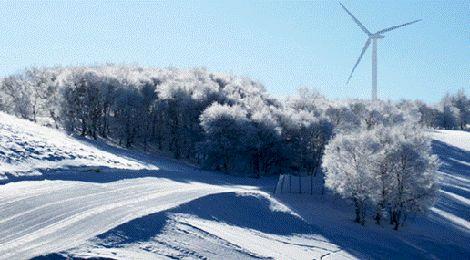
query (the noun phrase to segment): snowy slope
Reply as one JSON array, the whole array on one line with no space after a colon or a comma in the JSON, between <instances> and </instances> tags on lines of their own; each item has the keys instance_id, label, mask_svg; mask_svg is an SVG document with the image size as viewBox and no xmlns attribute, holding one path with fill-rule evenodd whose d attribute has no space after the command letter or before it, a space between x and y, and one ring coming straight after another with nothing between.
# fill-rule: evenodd
<instances>
[{"instance_id":1,"label":"snowy slope","mask_svg":"<svg viewBox=\"0 0 470 260\"><path fill-rule=\"evenodd\" d=\"M449 145L456 147L464 151L470 151L470 143L469 141L470 133L465 131L453 130L436 130L431 133L431 136L436 140L438 140L444 142Z\"/></svg>"},{"instance_id":2,"label":"snowy slope","mask_svg":"<svg viewBox=\"0 0 470 260\"><path fill-rule=\"evenodd\" d=\"M100 150L85 141L79 141L71 137L60 131L40 126L30 121L19 119L1 112L0 113L0 181L18 176L33 175L42 175L41 170L66 168L72 166L76 167L85 166L98 166L121 169L157 169L154 166L125 157L116 155L107 151Z\"/></svg>"},{"instance_id":3,"label":"snowy slope","mask_svg":"<svg viewBox=\"0 0 470 260\"><path fill-rule=\"evenodd\" d=\"M0 207L1 211L0 226L0 259L21 259L66 250L62 254L85 257L96 256L121 258L176 257L185 257L196 258L200 256L215 258L219 256L248 258L253 257L272 257L280 259L309 259L341 251L340 247L330 242L314 232L315 228L268 195L249 186L235 185L217 185L176 178L172 179L169 174L162 173L162 178L145 177L98 184L91 182L60 181L19 182L6 184L0 191ZM199 173L202 180L218 176L208 173ZM344 252L344 256L353 257Z\"/></svg>"},{"instance_id":4,"label":"snowy slope","mask_svg":"<svg viewBox=\"0 0 470 260\"><path fill-rule=\"evenodd\" d=\"M441 130L433 133L434 140L433 145L434 152L438 155L442 163L439 174L441 189L439 198L435 206L431 209L433 213L461 228L468 231L470 230L470 132L460 131L449 131Z\"/></svg>"},{"instance_id":5,"label":"snowy slope","mask_svg":"<svg viewBox=\"0 0 470 260\"><path fill-rule=\"evenodd\" d=\"M265 194L261 193L231 192L222 192L202 197L169 210L149 215L118 226L105 233L101 234L84 245L68 251L69 255L84 257L91 256L122 258L136 257L136 251L143 256L151 254L173 258L202 258L206 257L210 259L237 258L311 259L316 258L335 252L341 252L340 248L314 232L315 228L287 209L276 208L277 202ZM353 258L344 251L343 257Z\"/></svg>"},{"instance_id":6,"label":"snowy slope","mask_svg":"<svg viewBox=\"0 0 470 260\"><path fill-rule=\"evenodd\" d=\"M68 153L89 155L79 159L74 158L52 161L55 171L41 170L42 177L19 179L0 186L0 259L25 259L42 255L59 258L72 257L103 257L119 259L203 258L218 259L272 258L279 259L400 258L426 258L463 259L470 255L469 203L470 195L470 155L465 145L470 142L470 134L456 131L436 133L433 148L443 162L440 172L441 192L437 203L428 216L413 217L403 229L396 233L387 225L379 227L369 221L365 228L352 222L352 206L333 195L316 195L284 194L274 197L269 194L277 180L273 178L253 179L241 178L203 171L173 160L85 141L78 141L55 130L38 127L30 122L16 119L0 114L1 122L1 152L21 155L10 161L4 155L2 164L15 170L19 164L30 173L43 168L40 159L25 151L10 150L12 140L20 147L30 146L41 155ZM105 167L106 171L82 171L80 165ZM47 149L41 148L40 142L45 142ZM16 143L25 137L27 143ZM68 165L76 166L68 169Z\"/></svg>"},{"instance_id":7,"label":"snowy slope","mask_svg":"<svg viewBox=\"0 0 470 260\"><path fill-rule=\"evenodd\" d=\"M182 163L172 160L85 141L78 141L56 130L40 127L30 122L1 114L1 127L2 171L8 173L5 185L0 186L0 259L24 259L56 252L66 255L79 256L102 256L120 258L201 257L258 258L309 259L337 252L347 257L352 257L335 245L314 232L314 227L261 190L266 187L271 190L276 179L272 178L260 180L240 178L209 172L204 172ZM107 171L82 171L82 167L93 166L105 166ZM43 176L35 177L13 176L38 172ZM52 162L44 167L43 161L53 157Z\"/></svg>"}]
</instances>

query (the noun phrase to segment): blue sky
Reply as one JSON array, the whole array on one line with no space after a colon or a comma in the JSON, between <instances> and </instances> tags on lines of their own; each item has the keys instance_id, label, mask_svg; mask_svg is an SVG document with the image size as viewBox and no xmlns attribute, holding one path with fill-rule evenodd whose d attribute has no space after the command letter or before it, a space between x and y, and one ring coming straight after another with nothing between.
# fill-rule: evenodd
<instances>
[{"instance_id":1,"label":"blue sky","mask_svg":"<svg viewBox=\"0 0 470 260\"><path fill-rule=\"evenodd\" d=\"M140 2L125 1L39 2L9 2L1 1L0 6L0 75L7 75L31 66L76 65L90 65L110 62L162 67L172 66L181 68L204 67L212 71L226 72L250 77L263 83L271 94L277 97L291 95L300 85L315 88L330 98L369 98L371 73L370 50L365 55L349 85L345 85L346 79L367 37L353 22L335 1L292 2L204 1ZM447 92L454 92L460 88L470 88L470 3L466 1L343 1L345 5L372 31L421 18L422 22L386 34L378 46L378 81L379 97L397 100L402 98L421 99L434 103Z\"/></svg>"}]
</instances>

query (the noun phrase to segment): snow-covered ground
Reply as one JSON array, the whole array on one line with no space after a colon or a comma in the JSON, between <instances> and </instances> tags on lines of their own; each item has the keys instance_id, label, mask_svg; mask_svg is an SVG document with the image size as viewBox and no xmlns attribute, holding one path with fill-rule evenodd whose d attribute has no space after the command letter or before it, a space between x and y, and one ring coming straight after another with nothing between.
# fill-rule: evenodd
<instances>
[{"instance_id":1,"label":"snow-covered ground","mask_svg":"<svg viewBox=\"0 0 470 260\"><path fill-rule=\"evenodd\" d=\"M464 131L448 130L436 130L431 133L432 137L436 140L438 140L444 142L449 145L456 147L464 151L470 151L469 132Z\"/></svg>"},{"instance_id":2,"label":"snow-covered ground","mask_svg":"<svg viewBox=\"0 0 470 260\"><path fill-rule=\"evenodd\" d=\"M85 166L92 167L98 166L116 169L139 169L158 170L155 166L123 156L116 155L109 151L101 150L91 145L85 141L79 141L71 137L60 131L55 131L26 120L22 120L7 114L0 112L0 181L7 181L7 179L14 179L19 176L29 176L42 175L40 170L73 167L81 167Z\"/></svg>"},{"instance_id":3,"label":"snow-covered ground","mask_svg":"<svg viewBox=\"0 0 470 260\"><path fill-rule=\"evenodd\" d=\"M120 259L187 258L231 259L236 258L312 259L343 258L423 258L464 259L470 255L470 201L470 152L468 148L470 133L455 131L434 133L434 149L443 162L440 173L442 186L438 202L427 216L412 217L406 226L397 233L385 224L380 227L369 221L365 227L352 223L352 209L346 202L329 194L322 196L318 190L315 195L284 194L274 196L270 194L277 180L273 178L253 179L229 176L212 172L206 172L173 160L109 146L101 142L77 141L56 130L38 127L32 123L0 114L0 174L8 172L3 181L8 182L0 187L0 259L24 259L42 255L53 257L104 257ZM35 173L35 176L17 176L24 173Z\"/></svg>"}]
</instances>

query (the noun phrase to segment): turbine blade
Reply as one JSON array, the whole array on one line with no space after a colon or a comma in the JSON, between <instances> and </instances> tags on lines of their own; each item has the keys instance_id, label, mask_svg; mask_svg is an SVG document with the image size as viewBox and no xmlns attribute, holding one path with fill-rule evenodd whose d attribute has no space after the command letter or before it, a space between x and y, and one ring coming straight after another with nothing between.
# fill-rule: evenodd
<instances>
[{"instance_id":1,"label":"turbine blade","mask_svg":"<svg viewBox=\"0 0 470 260\"><path fill-rule=\"evenodd\" d=\"M352 69L351 73L346 83L347 85L352 77L353 73L360 62L365 52L369 46L371 41L371 38L368 38L363 47L361 53L354 66Z\"/></svg>"},{"instance_id":2,"label":"turbine blade","mask_svg":"<svg viewBox=\"0 0 470 260\"><path fill-rule=\"evenodd\" d=\"M371 36L372 35L370 31L353 15L340 1L340 4L345 11L349 14L357 25L369 36Z\"/></svg>"},{"instance_id":3,"label":"turbine blade","mask_svg":"<svg viewBox=\"0 0 470 260\"><path fill-rule=\"evenodd\" d=\"M376 34L380 34L391 31L398 28L410 25L415 23L421 21L421 19L417 19L419 20L414 20L414 21L399 25L394 26L387 28L386 28L375 33Z\"/></svg>"}]
</instances>

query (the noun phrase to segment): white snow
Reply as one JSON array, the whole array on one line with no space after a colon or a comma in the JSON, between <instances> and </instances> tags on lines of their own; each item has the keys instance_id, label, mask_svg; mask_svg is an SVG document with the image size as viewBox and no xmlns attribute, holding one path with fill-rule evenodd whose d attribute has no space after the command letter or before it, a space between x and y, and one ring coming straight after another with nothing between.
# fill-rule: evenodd
<instances>
[{"instance_id":1,"label":"white snow","mask_svg":"<svg viewBox=\"0 0 470 260\"><path fill-rule=\"evenodd\" d=\"M432 209L431 207L431 211L439 215L444 218L453 223L461 226L465 228L466 230L470 230L470 222L464 219L457 217L456 216L452 214L439 209L435 207L433 207Z\"/></svg>"},{"instance_id":2,"label":"white snow","mask_svg":"<svg viewBox=\"0 0 470 260\"><path fill-rule=\"evenodd\" d=\"M101 150L95 147L85 140L80 141L71 137L60 131L47 128L26 120L22 120L7 114L0 112L0 180L6 180L8 175L15 176L28 175L30 176L41 175L41 170L83 166L92 167L98 166L119 169L141 169L158 170L155 166L128 158L122 156L118 156L110 152Z\"/></svg>"},{"instance_id":3,"label":"white snow","mask_svg":"<svg viewBox=\"0 0 470 260\"><path fill-rule=\"evenodd\" d=\"M76 257L106 257L118 259L207 258L211 259L258 258L290 259L397 258L466 258L470 253L470 225L470 204L469 152L470 134L457 131L442 131L435 133L434 149L443 162L440 172L441 191L437 202L428 216L411 216L408 224L396 233L386 224L377 227L369 218L365 228L352 222L353 215L352 206L331 194L321 195L318 189L314 195L288 194L271 195L277 180L273 178L253 179L229 176L217 173L201 171L191 166L169 159L112 147L100 142L79 141L59 131L38 126L0 113L0 174L6 183L0 186L0 259L27 259L35 256L53 254ZM90 166L99 167L97 171L83 170L83 166L88 170ZM59 158L43 164L44 159ZM41 176L21 176L25 173Z\"/></svg>"},{"instance_id":4,"label":"white snow","mask_svg":"<svg viewBox=\"0 0 470 260\"><path fill-rule=\"evenodd\" d=\"M470 141L470 132L445 130L440 130L431 133L435 140L434 148L439 155L442 162L440 173L441 194L436 205L430 210L435 214L470 233Z\"/></svg>"},{"instance_id":5,"label":"white snow","mask_svg":"<svg viewBox=\"0 0 470 260\"><path fill-rule=\"evenodd\" d=\"M160 255L177 256L206 255L221 255L247 257L259 256L287 259L309 259L333 252L341 251L340 247L317 235L299 236L294 233L287 235L272 234L272 223L262 228L265 232L258 231L259 227L255 225L253 229L225 223L227 219L218 219L210 220L196 216L213 207L212 203L218 203L218 210L227 210L226 214L234 214L234 210L243 210L253 204L260 207L260 215L250 211L245 214L238 214L240 223L250 223L249 218L269 218L268 214L277 214L283 216L276 225L285 224L282 232L289 230L290 224L309 226L296 215L263 192L195 182L180 182L167 179L146 177L100 184L85 182L50 181L9 183L0 190L0 208L1 212L0 225L0 259L22 259L72 248L69 253L76 256L102 256L124 258L134 251L151 251ZM111 246L98 246L104 242L86 240L116 228L119 235L119 225L156 212L163 212L179 206L186 214L170 213L161 233L155 232L143 243L111 243ZM238 198L241 208L226 208L222 205L225 200L237 202ZM142 239L138 227L132 234L130 241ZM149 222L159 221L166 213L155 218L149 217ZM146 252L131 255L146 258ZM209 252L204 252L203 248L210 248ZM180 206L189 203L188 207ZM201 198L200 203L194 201Z\"/></svg>"},{"instance_id":6,"label":"white snow","mask_svg":"<svg viewBox=\"0 0 470 260\"><path fill-rule=\"evenodd\" d=\"M2 199L1 209L0 254L1 258L28 258L39 254L63 250L84 242L89 238L106 231L119 224L147 214L167 209L201 196L211 193L214 189L207 185L182 184L166 181L143 178L130 181L121 181L98 185L92 183L66 182L61 181L26 183L31 188L25 189L24 183L13 183L5 186L0 192ZM24 198L11 202L7 198L9 194L21 194ZM51 189L43 189L39 195L35 188L43 188L43 184Z\"/></svg>"},{"instance_id":7,"label":"white snow","mask_svg":"<svg viewBox=\"0 0 470 260\"><path fill-rule=\"evenodd\" d=\"M432 137L437 140L439 140L448 144L459 148L466 151L470 151L470 132L458 130L436 130L432 132Z\"/></svg>"}]
</instances>

